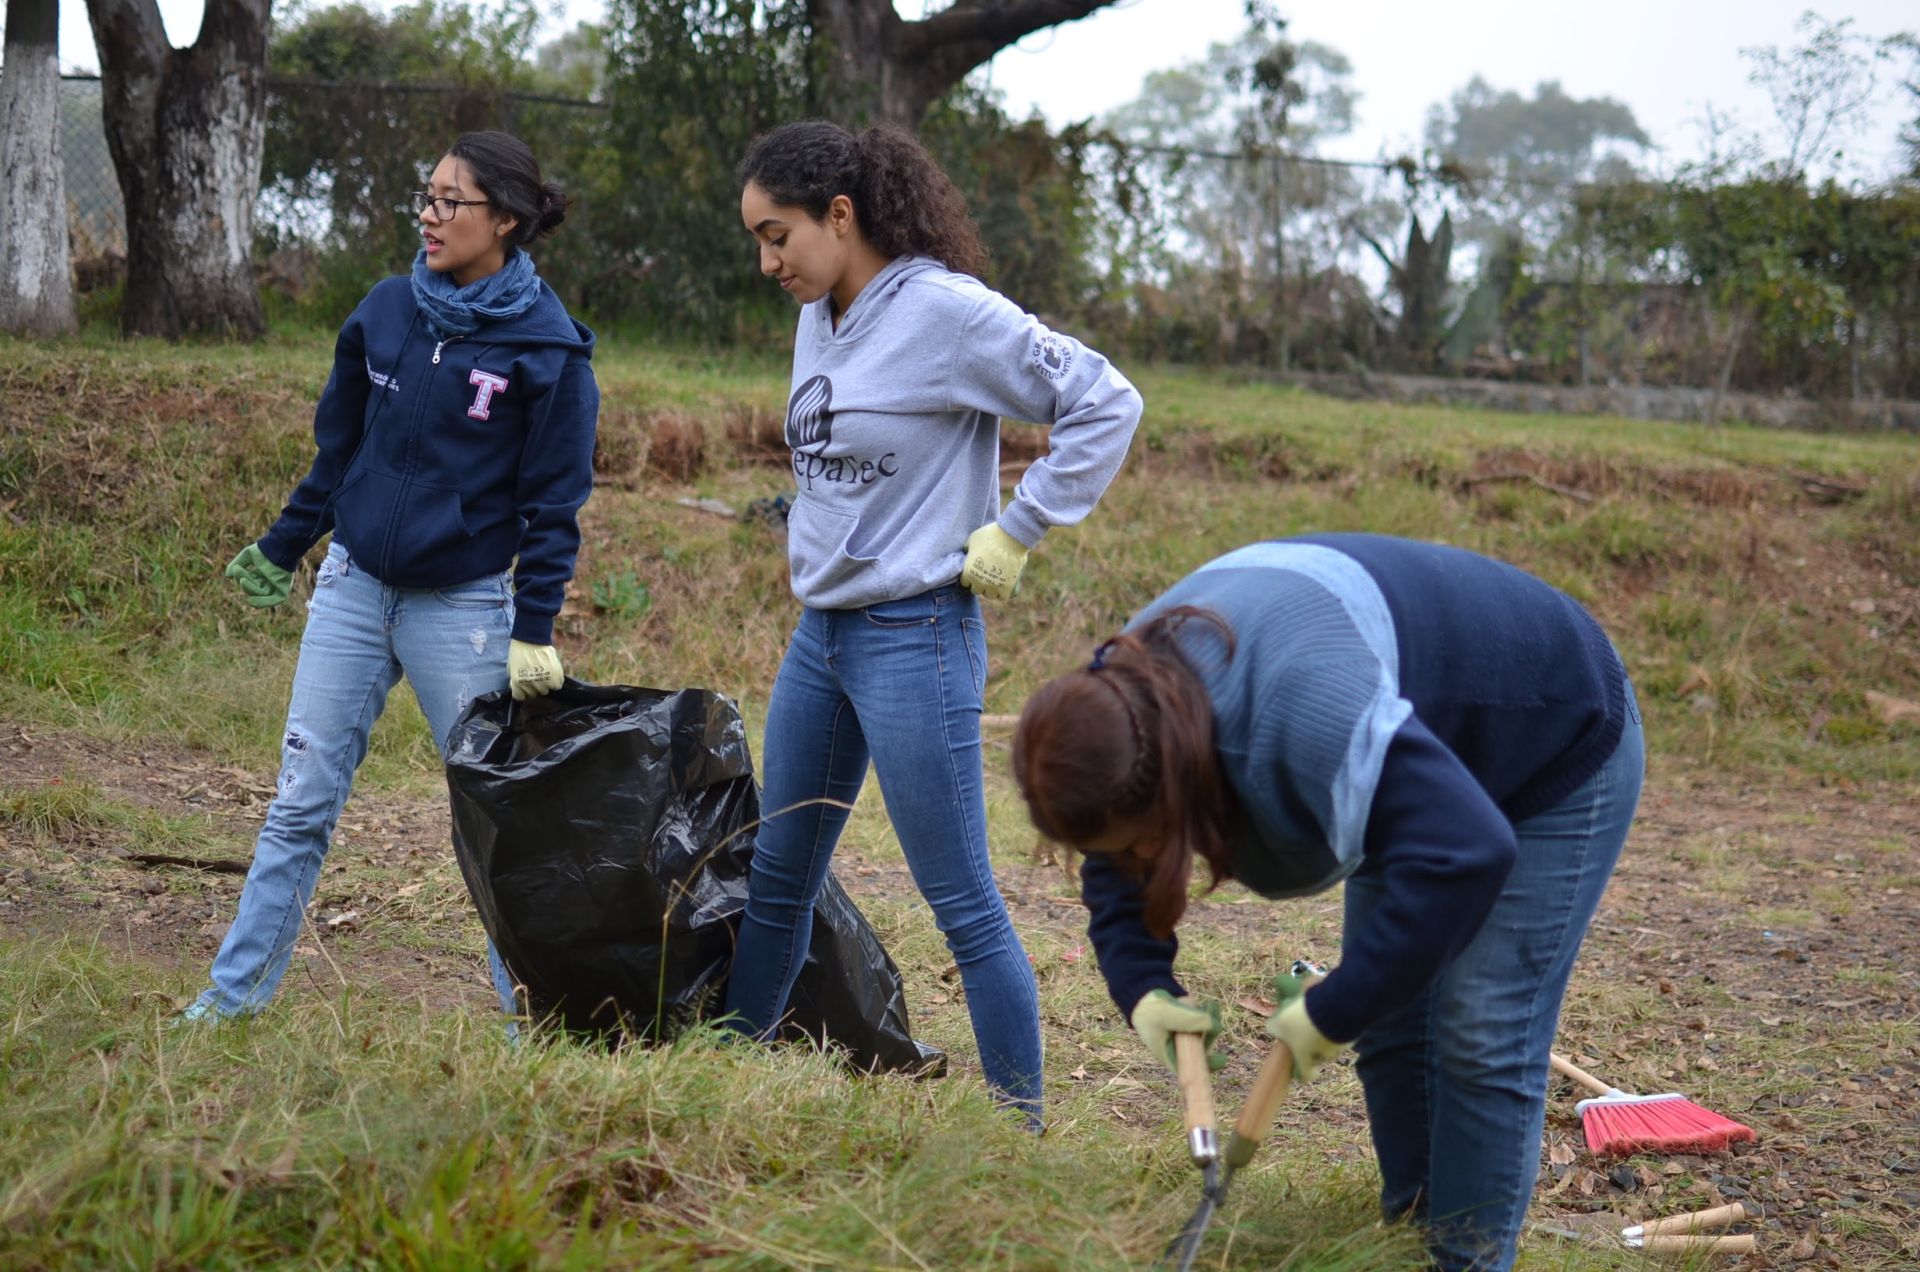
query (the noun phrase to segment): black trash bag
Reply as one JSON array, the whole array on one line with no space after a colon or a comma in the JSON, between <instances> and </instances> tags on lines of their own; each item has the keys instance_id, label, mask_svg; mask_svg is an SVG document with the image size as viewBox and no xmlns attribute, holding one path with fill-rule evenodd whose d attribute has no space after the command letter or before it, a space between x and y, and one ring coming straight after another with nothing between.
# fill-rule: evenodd
<instances>
[{"instance_id":1,"label":"black trash bag","mask_svg":"<svg viewBox=\"0 0 1920 1272\"><path fill-rule=\"evenodd\" d=\"M720 1011L745 899L759 805L743 723L732 701L709 691L586 685L570 680L558 692L520 704L503 691L474 700L451 731L447 761L456 856L487 931L511 973L527 988L529 1014L571 1030L623 1038L661 1039ZM869 1071L944 1072L944 1054L912 1039L899 971L855 905L831 874L816 905L810 952L790 999L785 1035L833 1044L857 1067Z\"/></svg>"}]
</instances>

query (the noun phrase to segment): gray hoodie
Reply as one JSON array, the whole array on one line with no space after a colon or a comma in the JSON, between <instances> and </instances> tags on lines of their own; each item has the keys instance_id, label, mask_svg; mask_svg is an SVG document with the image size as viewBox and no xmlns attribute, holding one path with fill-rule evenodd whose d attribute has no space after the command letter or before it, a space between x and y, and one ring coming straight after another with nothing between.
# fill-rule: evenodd
<instances>
[{"instance_id":1,"label":"gray hoodie","mask_svg":"<svg viewBox=\"0 0 1920 1272\"><path fill-rule=\"evenodd\" d=\"M793 593L805 606L827 610L861 607L954 583L961 571L967 535L990 521L1030 548L1053 526L1075 524L1091 510L1124 459L1143 406L1138 392L1102 355L1050 329L986 286L922 256L891 261L862 291L835 331L826 298L803 307L799 318L786 431L799 498L789 512L789 550ZM1005 510L999 507L999 420L1002 415L1051 425L1049 453L1028 466Z\"/></svg>"}]
</instances>

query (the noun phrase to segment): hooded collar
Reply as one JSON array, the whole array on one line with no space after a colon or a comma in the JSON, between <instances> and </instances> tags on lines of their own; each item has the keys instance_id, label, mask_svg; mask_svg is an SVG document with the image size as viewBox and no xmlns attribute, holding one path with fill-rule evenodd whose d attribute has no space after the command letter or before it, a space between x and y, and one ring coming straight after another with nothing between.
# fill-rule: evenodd
<instances>
[{"instance_id":1,"label":"hooded collar","mask_svg":"<svg viewBox=\"0 0 1920 1272\"><path fill-rule=\"evenodd\" d=\"M832 321L830 297L823 297L806 306L814 326L814 337L819 344L845 344L858 339L881 322L905 282L918 275L945 268L938 261L926 256L909 255L894 258L862 289L836 329Z\"/></svg>"}]
</instances>

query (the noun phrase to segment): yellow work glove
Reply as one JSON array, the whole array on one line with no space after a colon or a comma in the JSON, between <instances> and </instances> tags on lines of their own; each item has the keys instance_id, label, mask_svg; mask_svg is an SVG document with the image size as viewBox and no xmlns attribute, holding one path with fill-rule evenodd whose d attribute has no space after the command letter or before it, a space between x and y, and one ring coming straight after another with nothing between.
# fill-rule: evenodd
<instances>
[{"instance_id":1,"label":"yellow work glove","mask_svg":"<svg viewBox=\"0 0 1920 1272\"><path fill-rule=\"evenodd\" d=\"M1281 1007L1266 1021L1265 1029L1268 1034L1287 1045L1294 1059L1294 1079L1303 1081L1312 1078L1320 1067L1338 1055L1347 1045L1329 1040L1313 1022L1306 1009L1304 988L1297 990L1290 995L1282 982L1299 978L1283 977L1275 984L1281 995Z\"/></svg>"},{"instance_id":2,"label":"yellow work glove","mask_svg":"<svg viewBox=\"0 0 1920 1272\"><path fill-rule=\"evenodd\" d=\"M236 555L224 570L224 576L234 579L246 596L248 605L258 608L276 607L288 598L293 573L282 568L266 557L257 544L250 544Z\"/></svg>"},{"instance_id":3,"label":"yellow work glove","mask_svg":"<svg viewBox=\"0 0 1920 1272\"><path fill-rule=\"evenodd\" d=\"M1030 550L999 527L997 523L989 523L972 532L967 539L965 561L960 578L961 585L976 594L998 600L1009 600L1017 593L1020 576Z\"/></svg>"},{"instance_id":4,"label":"yellow work glove","mask_svg":"<svg viewBox=\"0 0 1920 1272\"><path fill-rule=\"evenodd\" d=\"M1220 1008L1216 1002L1189 998L1177 998L1165 989L1156 989L1141 998L1131 1013L1130 1023L1150 1053L1177 1075L1178 1069L1172 1035L1179 1033L1201 1034L1208 1051L1208 1068L1216 1070L1224 1066L1225 1058L1211 1049L1222 1028Z\"/></svg>"},{"instance_id":5,"label":"yellow work glove","mask_svg":"<svg viewBox=\"0 0 1920 1272\"><path fill-rule=\"evenodd\" d=\"M508 676L512 697L518 701L540 696L560 688L564 679L564 672L557 650L551 645L538 645L511 639L508 657Z\"/></svg>"}]
</instances>

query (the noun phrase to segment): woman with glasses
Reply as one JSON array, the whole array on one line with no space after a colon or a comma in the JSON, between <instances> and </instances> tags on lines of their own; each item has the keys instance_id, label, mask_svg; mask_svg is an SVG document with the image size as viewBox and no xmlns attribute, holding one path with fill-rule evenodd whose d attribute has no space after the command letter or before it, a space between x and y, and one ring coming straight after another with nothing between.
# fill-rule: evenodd
<instances>
[{"instance_id":1,"label":"woman with glasses","mask_svg":"<svg viewBox=\"0 0 1920 1272\"><path fill-rule=\"evenodd\" d=\"M428 188L414 196L422 243L411 273L379 282L345 322L315 415L316 457L274 525L225 568L253 607L284 603L298 562L329 531L333 539L315 579L287 717L279 777L233 922L212 966L211 983L183 1014L189 1019L237 1017L264 1009L285 971L336 822L388 693L405 676L440 746L471 699L507 687L519 700L558 688L564 675L551 633L581 540L575 515L589 496L599 394L590 363L594 339L539 277L525 247L563 222L568 202L522 141L499 131L462 135L436 164ZM490 947L493 978L505 1011L515 1011L514 985Z\"/></svg>"}]
</instances>

